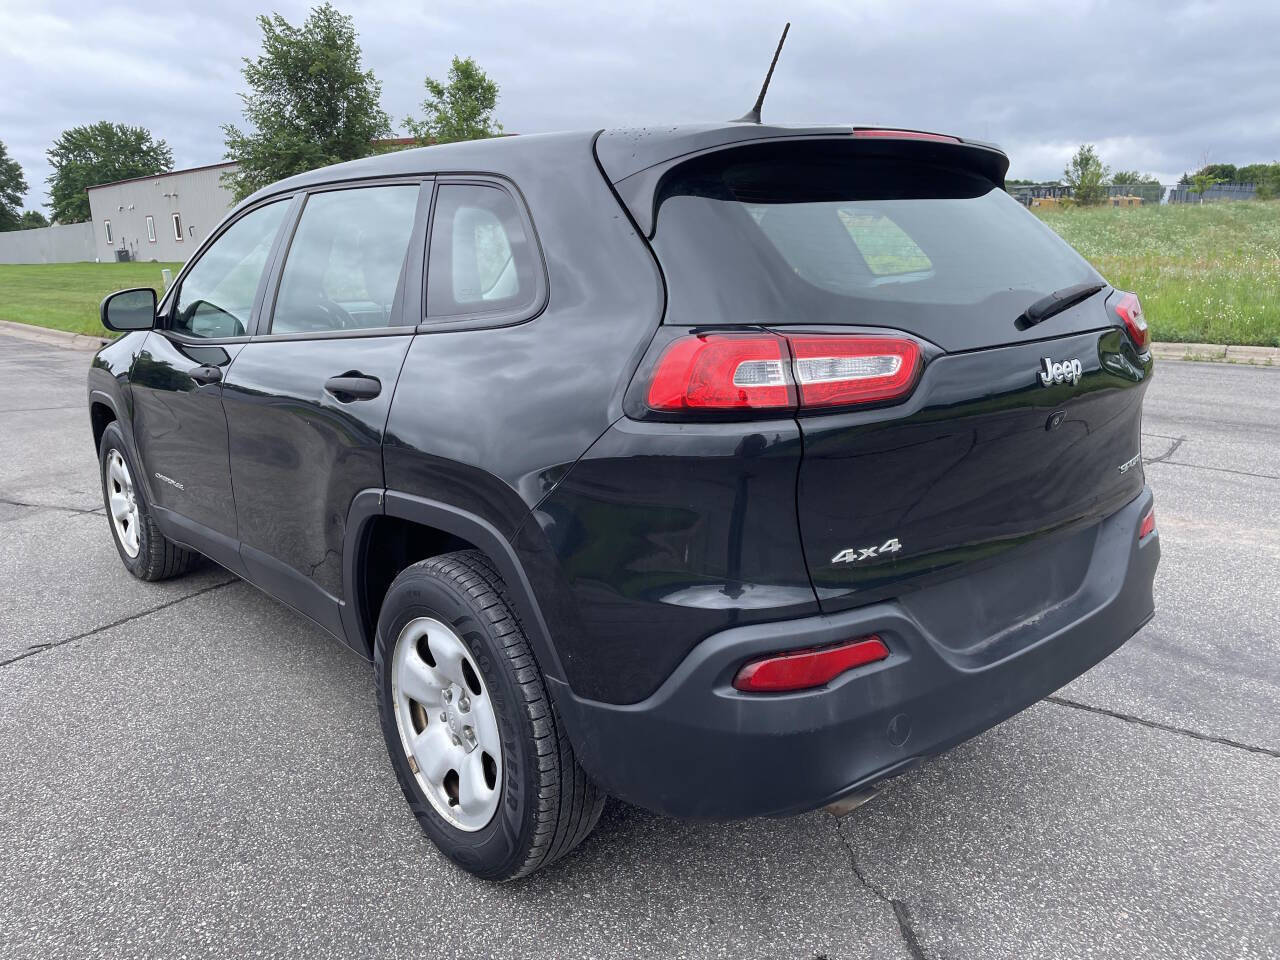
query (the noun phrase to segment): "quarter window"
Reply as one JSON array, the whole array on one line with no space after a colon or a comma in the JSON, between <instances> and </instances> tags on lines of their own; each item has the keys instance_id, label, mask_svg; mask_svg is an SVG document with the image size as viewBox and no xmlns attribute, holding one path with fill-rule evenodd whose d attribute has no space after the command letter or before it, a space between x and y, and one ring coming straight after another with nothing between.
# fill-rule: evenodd
<instances>
[{"instance_id":1,"label":"quarter window","mask_svg":"<svg viewBox=\"0 0 1280 960\"><path fill-rule=\"evenodd\" d=\"M148 238L148 241L153 243L156 242L156 233L154 217L149 215L146 218L146 226Z\"/></svg>"},{"instance_id":2,"label":"quarter window","mask_svg":"<svg viewBox=\"0 0 1280 960\"><path fill-rule=\"evenodd\" d=\"M397 292L401 289L406 255L412 233L420 187L415 184L336 190L310 195L292 240L282 274L270 333L285 334L382 328L392 324Z\"/></svg>"},{"instance_id":3,"label":"quarter window","mask_svg":"<svg viewBox=\"0 0 1280 960\"><path fill-rule=\"evenodd\" d=\"M104 220L104 234L106 243L109 245L113 243L112 229L111 220Z\"/></svg>"},{"instance_id":4,"label":"quarter window","mask_svg":"<svg viewBox=\"0 0 1280 960\"><path fill-rule=\"evenodd\" d=\"M182 280L176 299L170 326L174 330L196 337L217 337L240 336L246 333L258 287L274 240L289 206L288 202L282 200L257 208L236 221L204 251Z\"/></svg>"},{"instance_id":5,"label":"quarter window","mask_svg":"<svg viewBox=\"0 0 1280 960\"><path fill-rule=\"evenodd\" d=\"M497 186L476 184L442 184L437 191L429 253L427 285L427 318L444 318L479 314L520 312L533 306L537 295L536 260L522 219L512 195Z\"/></svg>"},{"instance_id":6,"label":"quarter window","mask_svg":"<svg viewBox=\"0 0 1280 960\"><path fill-rule=\"evenodd\" d=\"M181 218L179 213L172 213L172 223L174 232L175 240L181 242L183 239Z\"/></svg>"}]
</instances>

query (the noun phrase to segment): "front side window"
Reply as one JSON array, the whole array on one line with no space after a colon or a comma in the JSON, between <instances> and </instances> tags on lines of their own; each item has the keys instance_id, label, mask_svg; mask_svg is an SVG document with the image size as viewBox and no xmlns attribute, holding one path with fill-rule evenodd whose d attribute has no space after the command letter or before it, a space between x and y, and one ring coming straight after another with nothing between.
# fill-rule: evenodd
<instances>
[{"instance_id":1,"label":"front side window","mask_svg":"<svg viewBox=\"0 0 1280 960\"><path fill-rule=\"evenodd\" d=\"M379 328L391 326L421 188L415 184L335 190L309 196L290 246L281 279L270 330L272 334L310 333Z\"/></svg>"},{"instance_id":2,"label":"front side window","mask_svg":"<svg viewBox=\"0 0 1280 960\"><path fill-rule=\"evenodd\" d=\"M274 240L289 206L288 200L280 200L255 209L238 220L218 237L202 254L183 279L177 295L170 325L172 329L192 336L205 337L241 336L246 333L258 287Z\"/></svg>"},{"instance_id":3,"label":"front side window","mask_svg":"<svg viewBox=\"0 0 1280 960\"><path fill-rule=\"evenodd\" d=\"M440 318L489 313L522 311L534 305L536 297L536 258L513 197L498 186L474 184L442 184L437 192L428 263L427 296L427 318Z\"/></svg>"}]
</instances>

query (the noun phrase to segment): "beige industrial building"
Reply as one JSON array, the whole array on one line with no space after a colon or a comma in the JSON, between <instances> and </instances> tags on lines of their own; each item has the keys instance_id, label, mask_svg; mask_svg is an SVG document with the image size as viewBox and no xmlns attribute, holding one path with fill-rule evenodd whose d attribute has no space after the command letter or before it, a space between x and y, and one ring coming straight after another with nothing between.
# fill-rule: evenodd
<instances>
[{"instance_id":1,"label":"beige industrial building","mask_svg":"<svg viewBox=\"0 0 1280 960\"><path fill-rule=\"evenodd\" d=\"M222 175L235 168L235 163L221 163L95 186L88 188L97 260L185 261L234 205L231 192L221 184Z\"/></svg>"}]
</instances>

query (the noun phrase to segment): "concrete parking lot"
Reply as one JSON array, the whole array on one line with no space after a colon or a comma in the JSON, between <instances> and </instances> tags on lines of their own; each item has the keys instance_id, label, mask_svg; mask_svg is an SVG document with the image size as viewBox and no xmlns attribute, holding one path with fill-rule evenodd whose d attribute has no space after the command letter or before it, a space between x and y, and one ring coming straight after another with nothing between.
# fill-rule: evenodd
<instances>
[{"instance_id":1,"label":"concrete parking lot","mask_svg":"<svg viewBox=\"0 0 1280 960\"><path fill-rule=\"evenodd\" d=\"M383 752L368 667L299 616L214 566L161 586L134 582L117 560L103 514L83 388L89 353L0 336L0 957L300 956L1101 958L1280 957L1280 368L1163 362L1147 397L1144 450L1163 548L1155 620L1114 656L1055 696L890 785L880 797L840 821L822 812L787 820L714 824L675 822L611 802L597 831L575 856L524 882L497 887L469 878L438 856L407 811Z\"/></svg>"}]
</instances>

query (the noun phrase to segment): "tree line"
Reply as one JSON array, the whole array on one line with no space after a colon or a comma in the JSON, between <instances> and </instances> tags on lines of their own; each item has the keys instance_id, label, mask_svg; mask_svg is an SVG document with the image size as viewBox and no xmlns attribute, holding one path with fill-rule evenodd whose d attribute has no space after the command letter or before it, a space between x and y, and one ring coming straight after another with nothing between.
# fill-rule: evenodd
<instances>
[{"instance_id":1,"label":"tree line","mask_svg":"<svg viewBox=\"0 0 1280 960\"><path fill-rule=\"evenodd\" d=\"M371 70L364 69L354 21L327 2L313 10L299 27L277 14L256 18L263 35L261 55L243 60L242 74L249 90L241 95L245 125L223 124L226 157L239 165L222 179L237 201L276 180L322 166L407 146L389 141L393 133L390 116L381 107L381 84ZM87 187L173 170L172 149L144 127L103 121L64 130L46 153L53 171L47 180L53 223L77 223L91 219ZM454 57L445 81L425 77L421 116L404 118L413 146L499 136L503 127L493 119L500 89L471 58ZM50 222L38 210L22 210L22 200L29 188L21 168L0 141L0 231L46 226Z\"/></svg>"}]
</instances>

